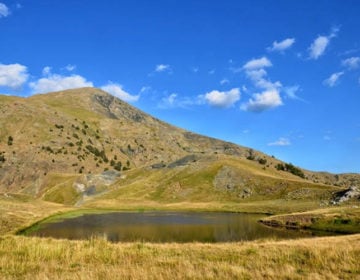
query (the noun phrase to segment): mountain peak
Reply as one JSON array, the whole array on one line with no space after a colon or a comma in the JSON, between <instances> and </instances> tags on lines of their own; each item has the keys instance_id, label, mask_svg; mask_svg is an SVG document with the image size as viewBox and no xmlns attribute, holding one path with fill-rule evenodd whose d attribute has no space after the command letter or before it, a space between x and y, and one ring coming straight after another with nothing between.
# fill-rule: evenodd
<instances>
[{"instance_id":1,"label":"mountain peak","mask_svg":"<svg viewBox=\"0 0 360 280\"><path fill-rule=\"evenodd\" d=\"M81 88L70 90L34 95L28 98L20 98L1 96L0 110L3 114L0 120L1 129L0 134L0 191L22 192L36 196L43 196L48 188L56 181L58 185L70 178L76 178L82 174L99 174L107 170L125 171L130 170L155 170L184 168L200 173L209 168L210 175L217 170L224 170L216 181L216 186L222 185L219 178L234 177L249 185L252 177L269 179L254 180L254 184L262 184L268 180L293 180L301 182L322 183L348 185L348 177L302 171L298 168L257 151L231 143L203 136L172 126L153 117L102 90L95 88ZM236 184L231 178L228 185L232 190ZM352 175L351 181L359 180L356 175Z\"/></svg>"}]
</instances>

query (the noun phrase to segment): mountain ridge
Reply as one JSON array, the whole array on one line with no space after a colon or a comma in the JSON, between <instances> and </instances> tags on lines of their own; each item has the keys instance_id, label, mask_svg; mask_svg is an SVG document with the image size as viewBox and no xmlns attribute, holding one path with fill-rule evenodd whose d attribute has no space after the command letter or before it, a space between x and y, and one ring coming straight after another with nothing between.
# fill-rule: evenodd
<instances>
[{"instance_id":1,"label":"mountain ridge","mask_svg":"<svg viewBox=\"0 0 360 280\"><path fill-rule=\"evenodd\" d=\"M186 181L187 176L198 182L197 175L208 172L199 185L203 185L201 200L205 198L206 189L211 193L225 192L232 199L249 199L256 194L266 195L262 188L268 188L266 181L274 179L274 189L279 192L281 183L315 187L332 186L336 192L338 186L347 187L360 183L360 174L336 174L307 171L276 159L253 149L217 139L197 134L161 121L101 90L94 88L82 88L35 95L25 98L0 95L1 128L0 137L0 192L19 192L57 202L76 203L80 198L79 193L89 192L90 184L86 182L84 192L76 188L80 181L84 182L86 176L90 177L109 171L132 175L138 173L138 179L147 174L146 183L156 188L162 184L150 180L154 174L160 174L158 180L168 183L161 188L162 195L168 197L171 189L182 180ZM94 193L108 192L111 184L122 184L126 181L114 176L114 181L108 185L100 184ZM164 179L160 176L175 176L170 180ZM196 189L190 181L188 187ZM70 193L70 199L65 198ZM177 181L176 176L182 179ZM184 175L185 169L188 174Z\"/></svg>"}]
</instances>

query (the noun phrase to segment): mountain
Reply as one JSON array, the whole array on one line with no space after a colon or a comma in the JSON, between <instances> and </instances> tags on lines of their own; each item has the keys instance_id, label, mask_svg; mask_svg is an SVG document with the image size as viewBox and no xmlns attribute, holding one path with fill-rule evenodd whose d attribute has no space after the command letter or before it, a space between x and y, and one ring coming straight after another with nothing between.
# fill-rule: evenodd
<instances>
[{"instance_id":1,"label":"mountain","mask_svg":"<svg viewBox=\"0 0 360 280\"><path fill-rule=\"evenodd\" d=\"M140 199L170 201L199 201L226 200L235 201L278 198L295 199L304 199L308 198L329 199L333 193L360 182L360 174L337 174L310 172L294 166L249 148L203 136L172 126L141 111L105 92L95 88L83 88L36 95L26 98L0 95L0 192L24 194L41 199L68 204L78 204L86 202L91 197L95 199Z\"/></svg>"}]
</instances>

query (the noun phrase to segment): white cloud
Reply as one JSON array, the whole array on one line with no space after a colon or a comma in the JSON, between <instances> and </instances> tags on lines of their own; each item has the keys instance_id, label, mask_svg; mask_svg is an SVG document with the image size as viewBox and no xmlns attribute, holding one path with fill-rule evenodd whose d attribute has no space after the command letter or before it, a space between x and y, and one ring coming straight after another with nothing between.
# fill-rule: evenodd
<instances>
[{"instance_id":1,"label":"white cloud","mask_svg":"<svg viewBox=\"0 0 360 280\"><path fill-rule=\"evenodd\" d=\"M10 13L10 11L6 5L2 3L0 3L0 18L5 17L7 17Z\"/></svg>"},{"instance_id":2,"label":"white cloud","mask_svg":"<svg viewBox=\"0 0 360 280\"><path fill-rule=\"evenodd\" d=\"M159 107L164 108L172 108L177 106L182 107L180 106L179 106L177 98L178 96L178 94L174 93L170 94L170 95L163 98L162 97L161 104L159 104Z\"/></svg>"},{"instance_id":3,"label":"white cloud","mask_svg":"<svg viewBox=\"0 0 360 280\"><path fill-rule=\"evenodd\" d=\"M109 82L107 85L101 87L101 89L123 100L127 102L133 102L138 101L138 100L140 97L140 95L132 95L127 92L123 90L122 86L118 84Z\"/></svg>"},{"instance_id":4,"label":"white cloud","mask_svg":"<svg viewBox=\"0 0 360 280\"><path fill-rule=\"evenodd\" d=\"M230 83L229 82L229 80L225 78L221 80L220 83L222 85Z\"/></svg>"},{"instance_id":5,"label":"white cloud","mask_svg":"<svg viewBox=\"0 0 360 280\"><path fill-rule=\"evenodd\" d=\"M359 68L360 64L360 57L352 57L342 60L342 64L343 66L349 68L347 69L351 70Z\"/></svg>"},{"instance_id":6,"label":"white cloud","mask_svg":"<svg viewBox=\"0 0 360 280\"><path fill-rule=\"evenodd\" d=\"M297 92L300 90L300 86L296 85L288 87L284 87L284 91L287 97L291 99L295 99L302 100L297 96Z\"/></svg>"},{"instance_id":7,"label":"white cloud","mask_svg":"<svg viewBox=\"0 0 360 280\"><path fill-rule=\"evenodd\" d=\"M40 79L34 82L31 82L29 85L35 93L43 93L55 91L59 91L67 89L79 88L84 87L93 87L93 83L88 81L83 77L78 75L64 76L56 74L51 74L48 76Z\"/></svg>"},{"instance_id":8,"label":"white cloud","mask_svg":"<svg viewBox=\"0 0 360 280\"><path fill-rule=\"evenodd\" d=\"M254 70L266 67L271 67L272 65L271 61L267 58L265 57L264 57L257 59L253 59L247 62L243 67L246 70Z\"/></svg>"},{"instance_id":9,"label":"white cloud","mask_svg":"<svg viewBox=\"0 0 360 280\"><path fill-rule=\"evenodd\" d=\"M249 79L253 82L256 87L263 89L270 90L274 89L278 89L282 87L281 83L279 81L273 82L266 78L267 74L266 70L261 68L260 69L248 70L245 72Z\"/></svg>"},{"instance_id":10,"label":"white cloud","mask_svg":"<svg viewBox=\"0 0 360 280\"><path fill-rule=\"evenodd\" d=\"M295 39L293 38L287 38L280 42L274 41L272 45L272 46L267 48L268 51L277 51L282 52L289 48L295 43Z\"/></svg>"},{"instance_id":11,"label":"white cloud","mask_svg":"<svg viewBox=\"0 0 360 280\"><path fill-rule=\"evenodd\" d=\"M208 74L211 75L215 74L216 70L215 69L211 69L213 70L208 71Z\"/></svg>"},{"instance_id":12,"label":"white cloud","mask_svg":"<svg viewBox=\"0 0 360 280\"><path fill-rule=\"evenodd\" d=\"M147 93L152 89L150 86L143 86L140 90L140 94Z\"/></svg>"},{"instance_id":13,"label":"white cloud","mask_svg":"<svg viewBox=\"0 0 360 280\"><path fill-rule=\"evenodd\" d=\"M331 33L327 36L318 36L314 41L309 48L309 57L312 59L317 59L322 55L323 55L332 38L336 37L339 30L339 28L335 27L334 29L333 27Z\"/></svg>"},{"instance_id":14,"label":"white cloud","mask_svg":"<svg viewBox=\"0 0 360 280\"><path fill-rule=\"evenodd\" d=\"M162 109L177 108L181 108L186 109L194 105L200 105L204 104L203 96L199 96L195 98L192 98L184 96L179 96L179 94L175 93L170 93L172 94L166 96L162 98L160 104L159 102L158 107Z\"/></svg>"},{"instance_id":15,"label":"white cloud","mask_svg":"<svg viewBox=\"0 0 360 280\"><path fill-rule=\"evenodd\" d=\"M160 65L156 65L155 70L155 72L161 72L168 71L170 70L170 66L168 65L162 64L158 64Z\"/></svg>"},{"instance_id":16,"label":"white cloud","mask_svg":"<svg viewBox=\"0 0 360 280\"><path fill-rule=\"evenodd\" d=\"M267 109L272 108L279 106L283 104L280 94L280 90L282 85L279 81L273 82L267 78L267 71L263 68L272 66L271 61L265 57L263 57L258 59L254 59L247 62L243 67L248 78L251 80L255 87L264 90L260 93L256 93L250 98L248 102L242 104L239 108L245 111L261 112Z\"/></svg>"},{"instance_id":17,"label":"white cloud","mask_svg":"<svg viewBox=\"0 0 360 280\"><path fill-rule=\"evenodd\" d=\"M338 82L338 81L340 78L344 73L345 72L338 72L334 73L328 78L323 81L323 84L329 87L334 87Z\"/></svg>"},{"instance_id":18,"label":"white cloud","mask_svg":"<svg viewBox=\"0 0 360 280\"><path fill-rule=\"evenodd\" d=\"M27 80L29 76L27 72L27 67L23 65L19 64L10 64L6 65L0 63L0 86L7 87L13 89L17 89L21 87Z\"/></svg>"},{"instance_id":19,"label":"white cloud","mask_svg":"<svg viewBox=\"0 0 360 280\"><path fill-rule=\"evenodd\" d=\"M310 54L309 54L311 59L318 59L324 52L330 41L330 40L328 37L324 36L318 36L311 45L309 49Z\"/></svg>"},{"instance_id":20,"label":"white cloud","mask_svg":"<svg viewBox=\"0 0 360 280\"><path fill-rule=\"evenodd\" d=\"M68 64L65 68L66 70L70 72L75 70L76 69L76 65Z\"/></svg>"},{"instance_id":21,"label":"white cloud","mask_svg":"<svg viewBox=\"0 0 360 280\"><path fill-rule=\"evenodd\" d=\"M51 69L53 69L49 66L47 66L43 68L42 73L43 76L47 76L51 74Z\"/></svg>"},{"instance_id":22,"label":"white cloud","mask_svg":"<svg viewBox=\"0 0 360 280\"><path fill-rule=\"evenodd\" d=\"M268 142L268 146L287 146L291 145L291 143L289 139L288 138L280 137L277 141L269 143Z\"/></svg>"},{"instance_id":23,"label":"white cloud","mask_svg":"<svg viewBox=\"0 0 360 280\"><path fill-rule=\"evenodd\" d=\"M283 104L281 97L278 90L274 89L270 89L272 90L267 90L261 93L257 93L253 95L253 99L252 97L247 103L242 104L240 108L245 111L260 112L264 111L264 110L272 108L277 107Z\"/></svg>"},{"instance_id":24,"label":"white cloud","mask_svg":"<svg viewBox=\"0 0 360 280\"><path fill-rule=\"evenodd\" d=\"M257 87L263 89L269 90L274 89L278 89L282 87L281 83L279 81L273 82L272 82L268 79L264 78L268 75L267 74L266 70L262 69L248 70L247 69L246 74L251 80L254 84Z\"/></svg>"},{"instance_id":25,"label":"white cloud","mask_svg":"<svg viewBox=\"0 0 360 280\"><path fill-rule=\"evenodd\" d=\"M222 91L214 90L210 92L207 93L203 96L207 103L211 105L212 106L224 108L229 107L236 103L240 98L240 92L239 88L234 88L229 91Z\"/></svg>"}]
</instances>

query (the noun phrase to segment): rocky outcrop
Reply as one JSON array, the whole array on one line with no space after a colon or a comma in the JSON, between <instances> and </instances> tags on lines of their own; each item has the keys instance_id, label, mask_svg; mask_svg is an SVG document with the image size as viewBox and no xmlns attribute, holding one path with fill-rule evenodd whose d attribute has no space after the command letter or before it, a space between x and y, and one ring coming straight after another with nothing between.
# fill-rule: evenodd
<instances>
[{"instance_id":1,"label":"rocky outcrop","mask_svg":"<svg viewBox=\"0 0 360 280\"><path fill-rule=\"evenodd\" d=\"M354 186L353 186L348 189L335 193L334 199L330 202L335 205L337 204L340 204L347 201L351 199L360 199L360 190L358 187Z\"/></svg>"},{"instance_id":2,"label":"rocky outcrop","mask_svg":"<svg viewBox=\"0 0 360 280\"><path fill-rule=\"evenodd\" d=\"M235 192L239 198L246 198L250 197L253 193L253 190L248 186L247 185L247 180L237 173L235 169L229 166L223 166L219 171L215 177L213 183L214 186L216 190L230 192Z\"/></svg>"}]
</instances>

